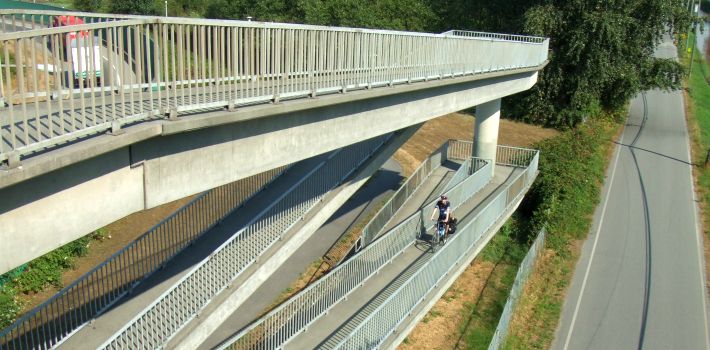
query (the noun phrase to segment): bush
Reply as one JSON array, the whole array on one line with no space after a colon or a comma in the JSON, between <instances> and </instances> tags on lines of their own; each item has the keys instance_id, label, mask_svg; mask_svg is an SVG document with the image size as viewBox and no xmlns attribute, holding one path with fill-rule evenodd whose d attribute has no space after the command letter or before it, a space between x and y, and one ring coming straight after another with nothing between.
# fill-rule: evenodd
<instances>
[{"instance_id":1,"label":"bush","mask_svg":"<svg viewBox=\"0 0 710 350\"><path fill-rule=\"evenodd\" d=\"M612 124L609 120L596 119L564 133L557 137L542 141L536 146L540 151L540 173L528 195L524 207L531 211L533 229L529 232L538 232L542 225L548 224L548 246L562 253L566 248L566 243L571 239L580 239L586 237L590 224L590 216L599 200L600 185L603 181L606 156L602 144L610 141Z\"/></svg>"},{"instance_id":2,"label":"bush","mask_svg":"<svg viewBox=\"0 0 710 350\"><path fill-rule=\"evenodd\" d=\"M62 288L61 278L61 274L64 269L73 267L75 257L84 256L88 251L88 246L91 239L89 236L81 238L42 256L30 262L26 271L13 281L21 293L41 292L47 285L51 285L57 288Z\"/></svg>"},{"instance_id":3,"label":"bush","mask_svg":"<svg viewBox=\"0 0 710 350\"><path fill-rule=\"evenodd\" d=\"M5 286L5 287L0 288L0 329L4 329L10 325L14 322L21 308L19 304L16 299L16 290L10 287Z\"/></svg>"}]
</instances>

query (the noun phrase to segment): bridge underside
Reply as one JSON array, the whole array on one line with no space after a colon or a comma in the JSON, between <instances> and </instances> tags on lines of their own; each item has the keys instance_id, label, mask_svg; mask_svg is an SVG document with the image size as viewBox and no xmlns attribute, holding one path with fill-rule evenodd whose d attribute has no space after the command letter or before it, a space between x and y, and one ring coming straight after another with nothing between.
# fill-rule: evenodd
<instances>
[{"instance_id":1,"label":"bridge underside","mask_svg":"<svg viewBox=\"0 0 710 350\"><path fill-rule=\"evenodd\" d=\"M161 121L142 124L127 128L125 133L117 136L103 135L34 157L24 162L22 168L7 170L0 179L0 221L2 246L0 250L0 272L6 271L131 213L150 208L271 169L417 124L450 113L469 108L528 89L536 82L538 68L525 71L490 73L460 80L456 83L437 81L392 87L388 92L364 90L318 97L310 100L284 101L275 105L246 107L236 112L214 112L182 117L176 121ZM27 241L35 243L28 248Z\"/></svg>"}]
</instances>

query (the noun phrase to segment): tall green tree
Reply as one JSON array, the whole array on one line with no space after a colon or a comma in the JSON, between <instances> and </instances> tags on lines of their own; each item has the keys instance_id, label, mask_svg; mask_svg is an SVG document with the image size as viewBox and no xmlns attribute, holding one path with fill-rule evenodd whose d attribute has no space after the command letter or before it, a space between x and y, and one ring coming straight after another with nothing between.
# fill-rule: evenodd
<instances>
[{"instance_id":1,"label":"tall green tree","mask_svg":"<svg viewBox=\"0 0 710 350\"><path fill-rule=\"evenodd\" d=\"M73 7L80 11L85 12L96 12L100 9L102 5L102 1L100 0L72 0Z\"/></svg>"},{"instance_id":2,"label":"tall green tree","mask_svg":"<svg viewBox=\"0 0 710 350\"><path fill-rule=\"evenodd\" d=\"M694 20L687 8L685 0L547 0L533 4L525 11L522 32L551 37L551 63L541 72L538 84L528 92L509 99L505 105L509 115L557 127L572 126L602 110L617 110L623 107L630 99L641 91L653 88L668 89L680 89L683 70L675 60L654 57L654 48L660 43L663 36L685 31Z\"/></svg>"},{"instance_id":3,"label":"tall green tree","mask_svg":"<svg viewBox=\"0 0 710 350\"><path fill-rule=\"evenodd\" d=\"M110 0L108 3L108 9L110 13L125 14L150 15L158 13L154 5L153 0Z\"/></svg>"}]
</instances>

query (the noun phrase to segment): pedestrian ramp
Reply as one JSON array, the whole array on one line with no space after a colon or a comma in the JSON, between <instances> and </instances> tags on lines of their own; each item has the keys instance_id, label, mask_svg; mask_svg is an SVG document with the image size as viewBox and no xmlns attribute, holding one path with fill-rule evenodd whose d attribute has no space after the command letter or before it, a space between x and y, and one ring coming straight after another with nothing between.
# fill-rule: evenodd
<instances>
[{"instance_id":1,"label":"pedestrian ramp","mask_svg":"<svg viewBox=\"0 0 710 350\"><path fill-rule=\"evenodd\" d=\"M469 175L446 191L460 218L459 231L443 246L434 248L427 242L432 225L428 218L431 208L415 209L411 216L374 240L349 259L312 285L222 343L219 349L326 348L368 348L382 346L418 308L426 311L428 303L437 299L436 294L459 274L464 261L473 259L517 206L537 174L537 150L502 148L495 163L488 161L471 167ZM421 204L412 201L414 208L421 208Z\"/></svg>"}]
</instances>

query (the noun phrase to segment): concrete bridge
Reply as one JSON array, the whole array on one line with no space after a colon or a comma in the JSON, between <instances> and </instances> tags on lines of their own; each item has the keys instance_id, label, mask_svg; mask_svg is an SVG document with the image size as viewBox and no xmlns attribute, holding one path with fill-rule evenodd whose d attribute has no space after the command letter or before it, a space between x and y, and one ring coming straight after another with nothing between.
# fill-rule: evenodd
<instances>
[{"instance_id":1,"label":"concrete bridge","mask_svg":"<svg viewBox=\"0 0 710 350\"><path fill-rule=\"evenodd\" d=\"M0 217L2 248L1 273L135 211L150 208L274 168L407 127L453 112L479 105L481 142L496 145L497 121L486 127L486 116L497 115L500 98L532 87L547 58L548 41L542 38L466 32L428 34L268 23L84 14L84 25L46 27L64 12L2 10L2 23L15 23L12 29L33 27L0 34L2 63L0 81L3 101L0 159L6 165L0 176ZM38 242L29 250L26 241Z\"/></svg>"},{"instance_id":2,"label":"concrete bridge","mask_svg":"<svg viewBox=\"0 0 710 350\"><path fill-rule=\"evenodd\" d=\"M224 283L241 285L233 295L220 297L232 301L230 310L236 309L280 267L426 120L476 106L476 134L456 178L459 182L477 173L470 156L488 163L489 178L466 185L466 200L493 179L496 164L507 167L486 192L489 196L468 205L472 211L495 194L503 201L484 229L470 230L488 238L519 201L537 170L531 153L498 154L497 140L501 98L531 88L547 61L548 38L457 31L429 34L269 23L87 14L77 14L85 23L53 27L62 12L0 9L0 90L5 107L1 109L0 176L0 272L6 271L129 214L193 194L220 196L234 182L251 189L217 214L215 204L204 204L195 218L175 226L193 230L165 243L133 243L40 308L1 336L16 348L28 343L40 348L55 346L110 309L124 310L126 328L111 330L116 333L104 346L161 347L167 340L161 337L124 342L124 338L153 319L156 305L171 305L177 294L206 283L199 278L224 273ZM283 181L264 212L244 214L222 233L223 241L202 244L190 267L183 266L152 283L142 283L190 245L253 196L269 197L263 186L274 181ZM153 290L118 307L141 284ZM212 334L226 315L217 316L203 326L210 330L194 334ZM171 340L184 327L199 327L179 322L168 331ZM236 260L240 262L227 272L213 269ZM39 330L49 337L39 342L32 334ZM238 254L219 263L219 254ZM149 235L178 229L155 228ZM202 345L206 336L185 344ZM185 322L196 316L192 310L185 314ZM137 271L133 262L138 257L142 261ZM474 249L460 252L472 258ZM207 300L220 299L211 291Z\"/></svg>"}]
</instances>

